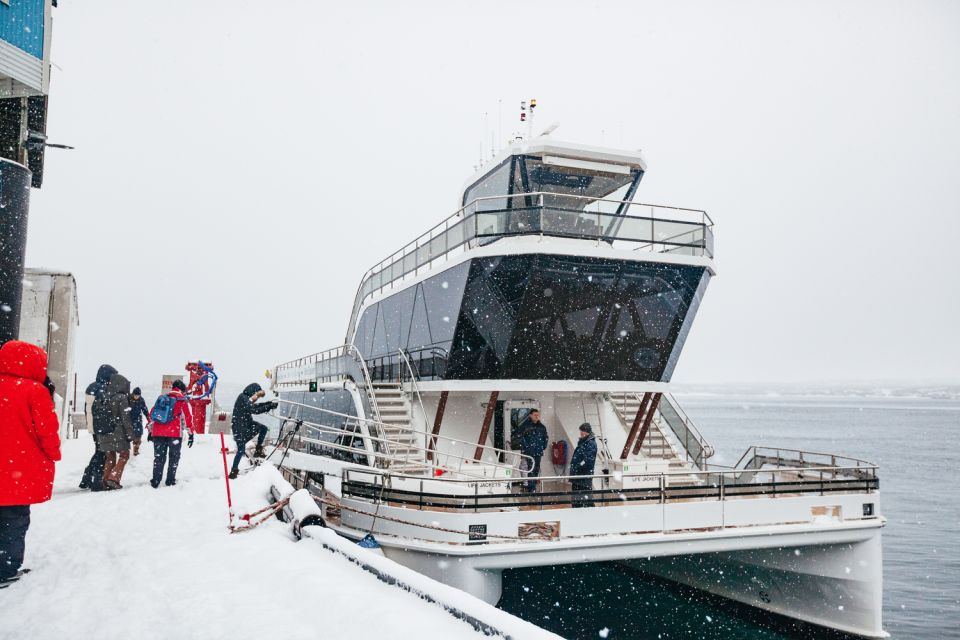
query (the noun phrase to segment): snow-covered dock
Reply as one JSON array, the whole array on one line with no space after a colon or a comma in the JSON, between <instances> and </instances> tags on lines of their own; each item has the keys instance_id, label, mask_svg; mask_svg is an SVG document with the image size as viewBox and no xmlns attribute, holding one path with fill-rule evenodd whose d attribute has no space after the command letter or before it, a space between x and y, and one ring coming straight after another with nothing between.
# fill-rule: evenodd
<instances>
[{"instance_id":1,"label":"snow-covered dock","mask_svg":"<svg viewBox=\"0 0 960 640\"><path fill-rule=\"evenodd\" d=\"M25 565L33 572L0 596L0 638L96 637L102 640L114 638L234 638L238 637L333 638L485 637L477 625L513 638L553 638L557 637L474 598L356 547L328 531L316 528L312 537L296 543L289 526L274 519L252 531L229 535L218 436L200 436L192 449L184 449L177 486L152 489L147 482L152 450L149 444L127 465L122 490L92 494L75 488L93 446L83 434L79 440L64 441L64 460L58 465L53 500L33 508ZM265 506L265 479L250 474L233 483L238 513Z\"/></svg>"}]
</instances>

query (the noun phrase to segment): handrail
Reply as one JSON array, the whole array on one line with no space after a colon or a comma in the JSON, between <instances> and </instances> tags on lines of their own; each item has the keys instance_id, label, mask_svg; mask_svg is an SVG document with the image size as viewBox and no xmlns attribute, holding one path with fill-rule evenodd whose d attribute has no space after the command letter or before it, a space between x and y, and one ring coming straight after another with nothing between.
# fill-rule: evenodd
<instances>
[{"instance_id":1,"label":"handrail","mask_svg":"<svg viewBox=\"0 0 960 640\"><path fill-rule=\"evenodd\" d=\"M699 468L703 469L707 459L713 456L715 452L713 448L703 436L680 406L673 395L669 393L664 393L667 403L683 424L683 427L699 446L701 450L701 459L694 458L694 462ZM664 417L667 424L684 447L688 457L690 456L689 447L686 439L681 437L669 419ZM660 409L661 416L663 416L662 403Z\"/></svg>"},{"instance_id":2,"label":"handrail","mask_svg":"<svg viewBox=\"0 0 960 640\"><path fill-rule=\"evenodd\" d=\"M359 364L364 377L366 387L365 392L370 399L372 404L372 408L378 422L382 419L373 386L372 380L361 353L356 346L351 343L345 346L353 353L355 359Z\"/></svg>"},{"instance_id":3,"label":"handrail","mask_svg":"<svg viewBox=\"0 0 960 640\"><path fill-rule=\"evenodd\" d=\"M714 223L708 214L703 210L622 200L539 191L534 192L479 197L459 208L456 212L383 259L367 270L362 277L355 298L345 341L349 340L361 303L375 291L364 292L365 286L374 275L378 274L411 256L412 268L401 267L399 276L374 288L382 290L384 286L400 280L410 273L416 273L420 267L439 259L445 258L462 247L471 245L481 235L475 225L471 236L467 227L468 220L472 217L476 223L476 215L495 213L495 210L479 211L480 203L493 200L508 200L537 197L537 204L532 208L541 210L541 222L544 205L544 195L554 199L568 199L578 201L587 201L584 208L569 210L578 215L593 214L617 218L622 222L628 220L646 220L668 223L698 225L705 230L702 247L706 252L713 244L707 242L707 236ZM618 205L617 210L625 211L630 207L650 207L654 209L663 209L699 217L699 222L661 218L628 215L624 213L599 211L600 202ZM461 224L465 226L451 247L450 238L445 236L456 226ZM620 231L619 227L613 234L601 233L595 237L614 240L619 237ZM418 251L427 248L427 261L423 264L418 264ZM442 249L435 254L430 244L443 238ZM652 234L649 245L664 244L664 240ZM543 224L539 229L527 233L544 235ZM591 204L597 204L598 211L590 211L585 208ZM500 235L517 235L514 233L505 233ZM519 211L516 209L509 209L505 211Z\"/></svg>"},{"instance_id":4,"label":"handrail","mask_svg":"<svg viewBox=\"0 0 960 640\"><path fill-rule=\"evenodd\" d=\"M699 431L672 393L667 393L666 395L670 403L673 408L684 422L688 429L697 437L698 441L704 444L706 449L711 450L711 453L705 457L711 457L715 453L712 446L708 443L706 439Z\"/></svg>"},{"instance_id":5,"label":"handrail","mask_svg":"<svg viewBox=\"0 0 960 640\"><path fill-rule=\"evenodd\" d=\"M278 381L281 370L295 366L301 366L319 363L341 357L352 356L354 360L359 366L365 387L364 392L370 400L375 419L379 421L382 417L380 413L375 394L372 391L372 380L362 354L354 344L347 343L342 345L301 357L278 365L274 367L274 386L289 383ZM341 374L346 377L348 373Z\"/></svg>"},{"instance_id":6,"label":"handrail","mask_svg":"<svg viewBox=\"0 0 960 640\"><path fill-rule=\"evenodd\" d=\"M326 414L344 418L351 420L377 424L380 427L387 427L419 435L427 433L411 427L407 427L347 414L292 401L278 398L277 402L306 408ZM484 463L499 468L514 470L513 466L499 463L500 454L507 456L515 456L521 460L525 457L530 463L532 468L533 459L529 456L513 451L500 449L486 445L478 445L485 451L492 451L495 462L483 461ZM451 443L467 444L472 448L479 446L474 443L438 434L437 437ZM310 422L297 418L304 424L328 430L334 430L339 433L354 433L328 426ZM461 466L465 461L473 462L473 457L458 456L452 453L446 453L447 458L453 457L460 460ZM392 444L399 444L386 438L370 436L373 441L386 441ZM429 449L411 446L409 447L425 451ZM274 416L281 420L289 420L280 416ZM432 469L438 465L431 465Z\"/></svg>"},{"instance_id":7,"label":"handrail","mask_svg":"<svg viewBox=\"0 0 960 640\"><path fill-rule=\"evenodd\" d=\"M418 377L415 373L409 359L406 354L404 349L400 348L398 352L410 372L412 385L418 401L426 426L427 415L422 400L422 398L417 380ZM425 446L429 443L431 437L426 435L426 429L424 429L425 438L424 442Z\"/></svg>"},{"instance_id":8,"label":"handrail","mask_svg":"<svg viewBox=\"0 0 960 640\"><path fill-rule=\"evenodd\" d=\"M623 478L639 477L643 478L668 477L688 478L692 476L732 476L736 477L742 474L742 469L719 471L674 471L652 472L634 472L619 474ZM550 481L563 481L593 479L611 480L610 474L601 473L590 475L564 475L542 476L537 477L537 482ZM862 466L810 467L809 470L819 472L831 472L836 473L846 471L854 472L867 470L873 472L874 476L879 468L877 465ZM371 468L372 469L344 469L341 474L349 474L351 471L368 475L381 475L404 476L387 470ZM473 480L448 477L436 477L430 479L436 482L453 483L469 483ZM851 474L851 480L858 480ZM797 471L796 467L788 470ZM408 476L415 479L417 476ZM777 471L788 471L785 469ZM522 477L516 480L521 481Z\"/></svg>"},{"instance_id":9,"label":"handrail","mask_svg":"<svg viewBox=\"0 0 960 640\"><path fill-rule=\"evenodd\" d=\"M418 358L414 355L428 353L435 369L437 359L445 363L449 360L449 353L442 347L434 344L414 349L404 349L407 358L411 366L414 361L418 361L418 367L411 369L411 373L419 379L424 377L425 373L422 367L426 359L422 355ZM375 377L381 382L394 379L394 365L398 365L402 369L402 364L398 355L399 351L376 356L367 361L369 367L372 372L371 377ZM401 383L403 374L400 370Z\"/></svg>"},{"instance_id":10,"label":"handrail","mask_svg":"<svg viewBox=\"0 0 960 640\"><path fill-rule=\"evenodd\" d=\"M395 461L389 454L376 451L360 450L352 447L305 436L302 436L298 439L302 442L313 443L321 447L342 451L356 455L374 458L380 458L389 461ZM468 471L456 471L461 475L467 476L473 481L489 481L489 477L473 474ZM403 461L414 466L419 466L428 471L433 469L432 465L416 460ZM304 423L316 428L333 432L343 432L330 427L313 423ZM382 470L374 467L368 469L358 470L364 473L374 473ZM345 432L356 438L363 439L363 437L351 432ZM372 440L382 440L372 436ZM395 476L402 474L390 473ZM308 453L305 455L317 455Z\"/></svg>"},{"instance_id":11,"label":"handrail","mask_svg":"<svg viewBox=\"0 0 960 640\"><path fill-rule=\"evenodd\" d=\"M743 465L746 465L748 454L751 458L756 458L759 451L775 452L778 460L788 460L779 454L784 453L788 453L797 454L796 460L802 463L811 462L803 457L818 456L829 458L833 464L830 466L835 466L836 461L848 461L856 464L850 468L876 468L875 464L870 462L846 456L842 456L835 454L800 450L796 449L751 445L744 453L734 466L737 471L742 471L746 469ZM788 467L794 469L799 467Z\"/></svg>"}]
</instances>

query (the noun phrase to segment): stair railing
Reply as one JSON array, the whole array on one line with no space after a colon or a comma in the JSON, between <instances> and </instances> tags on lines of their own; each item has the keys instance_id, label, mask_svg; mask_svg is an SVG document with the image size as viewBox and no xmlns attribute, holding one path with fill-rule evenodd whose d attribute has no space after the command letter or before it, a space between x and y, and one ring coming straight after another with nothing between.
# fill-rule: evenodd
<instances>
[{"instance_id":1,"label":"stair railing","mask_svg":"<svg viewBox=\"0 0 960 640\"><path fill-rule=\"evenodd\" d=\"M704 470L707 464L705 460L714 454L713 448L708 444L689 419L679 408L675 398L670 394L664 394L663 398L668 402L661 401L658 411L661 417L684 450L687 460L700 470Z\"/></svg>"},{"instance_id":2,"label":"stair railing","mask_svg":"<svg viewBox=\"0 0 960 640\"><path fill-rule=\"evenodd\" d=\"M400 349L399 353L410 374L413 389L416 395L424 420L425 426L428 422L427 415L424 406L417 379L418 377L414 371L411 363L404 349ZM424 445L428 446L429 443L428 436L425 435ZM423 431L426 435L426 430Z\"/></svg>"},{"instance_id":3,"label":"stair railing","mask_svg":"<svg viewBox=\"0 0 960 640\"><path fill-rule=\"evenodd\" d=\"M363 357L358 348L352 344L346 344L345 348L359 365L362 372L367 395L370 399L371 405L375 418L378 423L382 422L379 408L373 386L372 380Z\"/></svg>"},{"instance_id":4,"label":"stair railing","mask_svg":"<svg viewBox=\"0 0 960 640\"><path fill-rule=\"evenodd\" d=\"M328 415L366 423L369 431L369 424L376 424L380 430L380 436L369 436L371 441L423 451L425 460L426 447L403 444L387 437L383 428L387 427L419 436L426 435L425 431L400 425L393 425L376 420L355 416L279 398L276 402L302 407ZM491 466L497 469L510 470L510 477L524 457L532 469L533 459L515 451L499 449L488 445L480 445L483 454L490 453L493 460L483 460L483 464ZM474 463L473 456L459 455L452 452L453 446L467 445L471 453L478 445L474 442L470 442L438 434L436 438L451 443L450 451L446 455L447 460L453 458L458 462L456 472L467 474L470 472L463 471L465 463ZM434 469L439 465L423 462L402 460L395 457L381 455L364 450L366 454L374 457L391 459L396 462L409 462L427 469ZM324 430L356 436L355 432L349 432L345 430L304 420L303 424ZM517 465L499 463L501 454L507 460L516 459ZM355 449L354 453L361 453Z\"/></svg>"},{"instance_id":5,"label":"stair railing","mask_svg":"<svg viewBox=\"0 0 960 640\"><path fill-rule=\"evenodd\" d=\"M672 394L665 394L674 410L683 421L686 427L703 447L705 459L712 457L715 453L715 449L701 434L693 422L685 412Z\"/></svg>"}]
</instances>

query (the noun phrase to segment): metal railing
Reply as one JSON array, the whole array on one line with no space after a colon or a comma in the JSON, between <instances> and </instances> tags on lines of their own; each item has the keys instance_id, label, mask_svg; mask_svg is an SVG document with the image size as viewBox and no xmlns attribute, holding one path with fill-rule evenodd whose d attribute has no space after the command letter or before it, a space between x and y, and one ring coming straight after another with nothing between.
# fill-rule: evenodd
<instances>
[{"instance_id":1,"label":"metal railing","mask_svg":"<svg viewBox=\"0 0 960 640\"><path fill-rule=\"evenodd\" d=\"M433 437L431 433L408 426L396 425L321 408L315 406L278 398L278 403L308 409L345 420L348 426L351 422L368 424L375 424L378 428L378 435L369 436L371 441L383 445L391 445L397 448L407 448L423 452L425 459L427 451L433 451L434 455L433 463L409 458L399 459L388 450L382 451L370 451L366 449L346 448L350 453L417 466L426 470L441 469L448 470L463 475L472 475L478 478L490 479L464 470L464 464L475 464L474 455L477 446L482 450L480 464L509 472L508 476L512 476L519 467L520 462L525 458L531 469L533 462L532 458L515 451L501 449L438 434L435 438L448 444L447 451L442 452L423 446L399 442L386 437L384 427L417 436L423 436L426 443L426 437ZM325 432L353 438L362 437L355 431L302 419L277 416L282 421L295 420L306 426ZM469 455L457 455L454 448L468 448ZM332 443L321 440L315 440L320 446L331 447ZM499 460L516 460L512 465L504 463ZM308 442L315 439L300 437L301 441Z\"/></svg>"},{"instance_id":2,"label":"metal railing","mask_svg":"<svg viewBox=\"0 0 960 640\"><path fill-rule=\"evenodd\" d=\"M688 461L701 470L705 470L707 466L707 461L714 453L714 449L700 433L679 406L672 394L664 393L658 407L658 411L684 451Z\"/></svg>"},{"instance_id":3,"label":"metal railing","mask_svg":"<svg viewBox=\"0 0 960 640\"><path fill-rule=\"evenodd\" d=\"M700 433L679 406L672 394L663 393L659 402L656 416L651 426L655 426L660 432L663 438L663 447L659 448L659 454L667 451L678 459L682 459L701 470L706 470L708 458L714 455L714 449ZM611 394L610 401L628 428L635 416L627 415L627 403L635 403L637 407L642 406L642 394L629 392L621 394ZM652 439L648 437L643 444L642 450L650 457L660 457L655 452L658 448L654 446ZM663 425L669 428L673 438L666 433ZM674 441L680 449L675 446Z\"/></svg>"},{"instance_id":4,"label":"metal railing","mask_svg":"<svg viewBox=\"0 0 960 640\"><path fill-rule=\"evenodd\" d=\"M378 382L406 382L412 378L421 379L434 379L444 374L449 356L445 348L431 345L415 349L403 349L411 365L409 368L404 366L403 359L398 352L370 358L367 362L372 380Z\"/></svg>"},{"instance_id":5,"label":"metal railing","mask_svg":"<svg viewBox=\"0 0 960 640\"><path fill-rule=\"evenodd\" d=\"M417 379L418 377L414 371L411 363L404 350L400 349L398 353L402 358L410 374L410 378L414 393L415 393L420 409L425 421L427 420L427 414L423 402ZM427 435L425 428L424 433L425 434L424 445L429 449L429 444L431 435ZM436 455L434 451L432 455Z\"/></svg>"},{"instance_id":6,"label":"metal railing","mask_svg":"<svg viewBox=\"0 0 960 640\"><path fill-rule=\"evenodd\" d=\"M313 382L333 382L343 380L350 380L357 384L356 377L360 378L359 387L369 406L365 406L378 422L381 417L375 394L372 391L372 379L365 360L357 347L352 344L346 344L312 354L278 365L274 370L274 386L304 385Z\"/></svg>"},{"instance_id":7,"label":"metal railing","mask_svg":"<svg viewBox=\"0 0 960 640\"><path fill-rule=\"evenodd\" d=\"M753 445L747 449L733 468L743 473L745 477L750 477L754 474L772 470L779 471L789 471L801 475L811 470L816 471L839 468L852 470L857 477L868 477L876 473L877 466L864 460L833 454Z\"/></svg>"},{"instance_id":8,"label":"metal railing","mask_svg":"<svg viewBox=\"0 0 960 640\"><path fill-rule=\"evenodd\" d=\"M713 222L705 211L701 210L548 192L528 193L477 198L431 229L372 267L364 275L356 294L346 340L355 323L360 306L366 299L436 261L443 261L470 248L505 237L531 235L602 241L619 248L713 257ZM625 215L631 209L650 208L649 216Z\"/></svg>"},{"instance_id":9,"label":"metal railing","mask_svg":"<svg viewBox=\"0 0 960 640\"><path fill-rule=\"evenodd\" d=\"M587 501L592 506L609 506L620 507L629 502L657 502L662 504L690 501L716 501L763 496L774 498L809 494L824 495L839 493L872 493L880 489L876 465L853 467L812 467L799 474L795 468L767 470L765 477L745 476L743 470L721 470L626 474L616 477L606 474L595 474L591 476L542 476L536 480L544 490L532 493L483 493L476 478L408 478L420 481L419 490L399 489L383 488L384 482L370 482L371 475L397 475L376 470L344 469L341 473L343 498L352 497L431 510L514 510L518 508L544 508L570 505L578 501ZM575 480L590 480L591 488L582 491L548 488ZM644 486L625 488L612 486L621 483L629 485L631 477L640 480ZM453 488L455 484L467 483L473 494ZM446 492L437 490L445 485L452 488ZM515 483L523 482L524 478L516 478Z\"/></svg>"}]
</instances>

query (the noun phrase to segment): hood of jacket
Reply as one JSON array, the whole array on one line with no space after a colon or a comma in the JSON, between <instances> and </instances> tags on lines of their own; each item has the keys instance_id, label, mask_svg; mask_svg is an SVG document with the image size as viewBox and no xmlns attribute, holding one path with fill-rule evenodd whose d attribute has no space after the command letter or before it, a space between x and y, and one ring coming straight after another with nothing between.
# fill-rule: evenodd
<instances>
[{"instance_id":1,"label":"hood of jacket","mask_svg":"<svg viewBox=\"0 0 960 640\"><path fill-rule=\"evenodd\" d=\"M128 396L130 392L130 381L117 372L110 377L106 387L107 394L111 396L116 395L123 395Z\"/></svg>"},{"instance_id":2,"label":"hood of jacket","mask_svg":"<svg viewBox=\"0 0 960 640\"><path fill-rule=\"evenodd\" d=\"M22 341L12 340L5 343L0 349L0 375L8 375L31 380L43 384L47 374L47 354L42 348Z\"/></svg>"},{"instance_id":3,"label":"hood of jacket","mask_svg":"<svg viewBox=\"0 0 960 640\"><path fill-rule=\"evenodd\" d=\"M114 367L108 364L104 364L99 367L96 376L96 382L105 384L108 383L111 377L119 372Z\"/></svg>"},{"instance_id":4,"label":"hood of jacket","mask_svg":"<svg viewBox=\"0 0 960 640\"><path fill-rule=\"evenodd\" d=\"M252 383L243 388L242 394L248 397L252 397L256 393L262 390L262 387L257 383Z\"/></svg>"}]
</instances>

